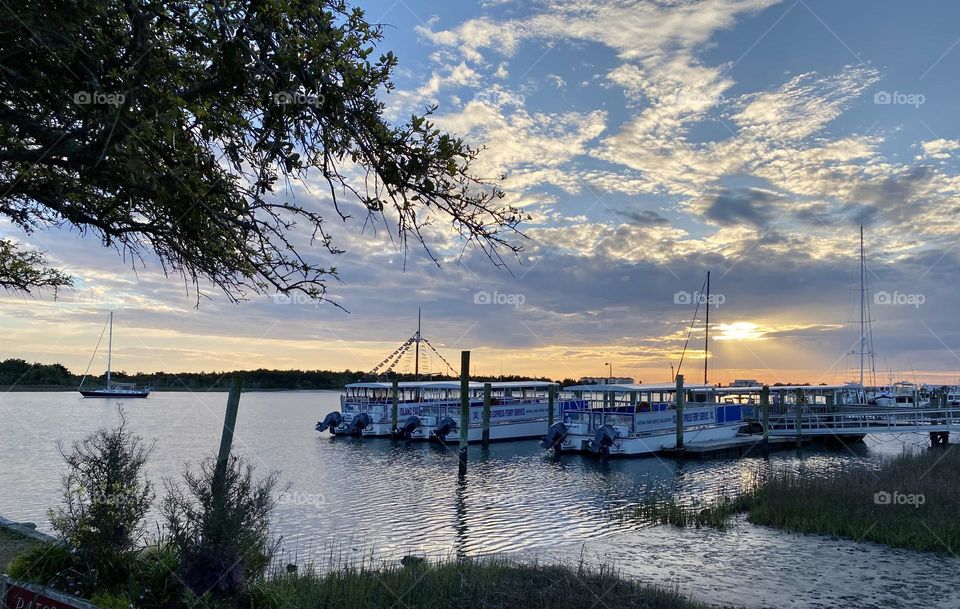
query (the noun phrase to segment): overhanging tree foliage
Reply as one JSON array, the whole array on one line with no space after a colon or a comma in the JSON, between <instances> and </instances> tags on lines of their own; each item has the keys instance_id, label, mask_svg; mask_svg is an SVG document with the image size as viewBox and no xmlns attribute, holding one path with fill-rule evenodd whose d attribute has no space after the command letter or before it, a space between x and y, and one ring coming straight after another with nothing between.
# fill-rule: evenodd
<instances>
[{"instance_id":1,"label":"overhanging tree foliage","mask_svg":"<svg viewBox=\"0 0 960 609\"><path fill-rule=\"evenodd\" d=\"M432 217L449 221L466 241L476 243L497 264L520 248L509 239L522 218L516 209L502 202L502 190L469 170L478 150L436 128L429 118L434 108L400 126L387 121L379 94L392 90L391 73L398 61L392 53L376 54L382 27L368 22L363 12L337 0L88 0L42 0L8 4L0 14L0 215L27 232L63 224L98 236L104 244L142 261L146 252L155 251L165 272L180 272L199 290L199 280L209 279L234 300L251 292L298 291L323 299L328 281L337 276L330 255L341 253L331 238L322 217L335 212L345 220L344 198L358 201L377 219L395 218L398 243L406 251L410 239L427 247L422 230ZM4 256L18 256L21 264L0 264L0 285L19 290L67 284L69 277L44 265L39 255L8 239L3 242ZM309 175L320 176L332 201L324 211L290 200L290 184ZM324 256L311 256L292 228L298 223L308 228Z\"/></svg>"}]
</instances>

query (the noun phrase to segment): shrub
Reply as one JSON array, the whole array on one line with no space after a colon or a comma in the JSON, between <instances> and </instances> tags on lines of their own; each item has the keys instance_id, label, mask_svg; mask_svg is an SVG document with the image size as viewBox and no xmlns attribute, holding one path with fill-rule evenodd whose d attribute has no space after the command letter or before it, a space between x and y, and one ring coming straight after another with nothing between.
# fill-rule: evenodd
<instances>
[{"instance_id":1,"label":"shrub","mask_svg":"<svg viewBox=\"0 0 960 609\"><path fill-rule=\"evenodd\" d=\"M179 576L196 597L208 595L231 595L245 589L250 580L263 575L273 553L268 544L269 515L274 505L273 493L279 476L275 471L262 480L253 480L254 468L239 458L231 457L228 461L220 493L214 492L215 459L208 458L201 463L200 472L195 474L188 469L184 474L185 487L169 480L165 482L167 490L161 509L167 524L171 542L177 550L180 561Z\"/></svg>"},{"instance_id":2,"label":"shrub","mask_svg":"<svg viewBox=\"0 0 960 609\"><path fill-rule=\"evenodd\" d=\"M90 584L95 587L108 586L124 581L128 574L129 554L135 551L142 534L142 523L154 496L150 483L144 477L143 468L153 447L146 447L141 438L129 432L123 411L119 410L119 425L111 429L101 429L73 444L70 454L60 449L69 469L63 478L63 506L49 512L52 526L76 556L78 569L91 579Z\"/></svg>"}]
</instances>

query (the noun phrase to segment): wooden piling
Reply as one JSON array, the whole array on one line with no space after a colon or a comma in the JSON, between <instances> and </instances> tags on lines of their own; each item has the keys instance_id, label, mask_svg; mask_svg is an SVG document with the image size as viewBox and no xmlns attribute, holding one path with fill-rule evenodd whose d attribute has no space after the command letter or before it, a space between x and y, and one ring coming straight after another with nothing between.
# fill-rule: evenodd
<instances>
[{"instance_id":1,"label":"wooden piling","mask_svg":"<svg viewBox=\"0 0 960 609\"><path fill-rule=\"evenodd\" d=\"M242 388L242 377L234 375L228 397L220 445L212 485L212 491L215 498L222 495L228 462L232 447L232 443Z\"/></svg>"},{"instance_id":2,"label":"wooden piling","mask_svg":"<svg viewBox=\"0 0 960 609\"><path fill-rule=\"evenodd\" d=\"M489 447L490 437L491 402L492 384L490 383L484 383L483 400L482 441L482 447Z\"/></svg>"},{"instance_id":3,"label":"wooden piling","mask_svg":"<svg viewBox=\"0 0 960 609\"><path fill-rule=\"evenodd\" d=\"M765 446L769 444L769 428L770 406L770 391L769 386L763 385L760 395L760 404L762 412L763 442Z\"/></svg>"},{"instance_id":4,"label":"wooden piling","mask_svg":"<svg viewBox=\"0 0 960 609\"><path fill-rule=\"evenodd\" d=\"M548 429L553 426L554 420L555 390L554 385L550 385L548 388Z\"/></svg>"},{"instance_id":5,"label":"wooden piling","mask_svg":"<svg viewBox=\"0 0 960 609\"><path fill-rule=\"evenodd\" d=\"M398 430L398 392L399 394L398 380L393 380L392 385L392 405L391 414L392 430Z\"/></svg>"},{"instance_id":6,"label":"wooden piling","mask_svg":"<svg viewBox=\"0 0 960 609\"><path fill-rule=\"evenodd\" d=\"M684 400L684 376L679 373L676 377L676 440L675 447L678 451L684 448L684 427L683 422Z\"/></svg>"},{"instance_id":7,"label":"wooden piling","mask_svg":"<svg viewBox=\"0 0 960 609\"><path fill-rule=\"evenodd\" d=\"M804 396L803 389L796 389L795 424L796 447L800 448L802 444L802 413L805 399Z\"/></svg>"},{"instance_id":8,"label":"wooden piling","mask_svg":"<svg viewBox=\"0 0 960 609\"><path fill-rule=\"evenodd\" d=\"M470 402L469 379L470 351L461 351L461 375L460 382L461 406L459 448L459 465L458 472L461 477L466 476L468 451L468 436L470 421Z\"/></svg>"}]
</instances>

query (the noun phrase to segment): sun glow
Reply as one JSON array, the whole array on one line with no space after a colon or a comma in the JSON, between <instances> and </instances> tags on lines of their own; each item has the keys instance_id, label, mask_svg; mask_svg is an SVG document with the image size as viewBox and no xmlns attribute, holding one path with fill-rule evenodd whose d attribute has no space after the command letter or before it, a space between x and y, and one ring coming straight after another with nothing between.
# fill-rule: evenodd
<instances>
[{"instance_id":1,"label":"sun glow","mask_svg":"<svg viewBox=\"0 0 960 609\"><path fill-rule=\"evenodd\" d=\"M728 324L719 324L717 327L720 333L714 338L717 340L763 340L766 333L758 324L750 322L736 322Z\"/></svg>"}]
</instances>

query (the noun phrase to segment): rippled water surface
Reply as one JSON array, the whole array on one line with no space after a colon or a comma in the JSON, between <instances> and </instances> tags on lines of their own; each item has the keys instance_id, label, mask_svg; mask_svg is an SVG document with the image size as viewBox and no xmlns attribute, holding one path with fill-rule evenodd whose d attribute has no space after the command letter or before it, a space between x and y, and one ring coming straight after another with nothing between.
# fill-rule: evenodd
<instances>
[{"instance_id":1,"label":"rippled water surface","mask_svg":"<svg viewBox=\"0 0 960 609\"><path fill-rule=\"evenodd\" d=\"M653 526L630 517L632 507L648 495L677 495L689 502L703 502L751 484L758 470L769 466L802 467L812 475L852 462L874 462L908 444L925 443L923 436L875 439L849 450L811 450L774 453L768 463L758 458L680 463L653 458L600 462L571 455L558 459L546 456L534 441L496 443L487 450L471 445L467 480L457 480L457 454L441 447L376 440L359 441L315 433L312 425L339 404L337 392L244 393L235 436L235 453L246 457L262 471L279 470L291 489L281 497L273 521L275 533L283 536L285 559L301 561L353 560L373 556L378 560L395 560L406 554L449 556L506 553L521 557L610 563L625 573L678 588L708 602L750 606L840 607L845 606L910 607L960 607L956 581L960 560L814 536L796 536L739 521L727 531ZM115 424L117 401L84 399L73 393L6 393L0 399L0 515L49 528L45 510L57 503L63 466L56 442L68 443L95 429ZM156 446L148 468L152 480L179 475L185 464L213 454L218 446L226 394L169 392L123 403L132 429Z\"/></svg>"}]
</instances>

